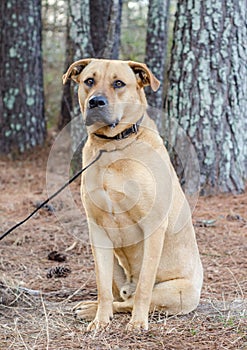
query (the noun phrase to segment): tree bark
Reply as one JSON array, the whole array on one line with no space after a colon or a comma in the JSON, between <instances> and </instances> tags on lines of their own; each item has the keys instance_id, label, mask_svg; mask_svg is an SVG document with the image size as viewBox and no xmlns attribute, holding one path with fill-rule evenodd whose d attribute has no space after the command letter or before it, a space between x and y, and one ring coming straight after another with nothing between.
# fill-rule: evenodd
<instances>
[{"instance_id":1,"label":"tree bark","mask_svg":"<svg viewBox=\"0 0 247 350\"><path fill-rule=\"evenodd\" d=\"M181 139L178 125L182 127L191 140L196 151L200 166L200 181L202 194L212 194L220 192L234 192L238 193L244 191L247 172L247 84L247 28L246 24L247 12L246 1L236 0L223 0L219 2L208 0L203 1L179 0L175 24L170 73L169 74L170 85L167 100L167 111L169 122L176 120L178 124L172 131L171 143L178 150ZM189 157L185 150L184 157Z\"/></svg>"},{"instance_id":2,"label":"tree bark","mask_svg":"<svg viewBox=\"0 0 247 350\"><path fill-rule=\"evenodd\" d=\"M162 113L159 112L163 109L164 100L163 93L163 86L165 71L165 65L167 54L168 21L169 10L170 4L170 0L149 0L148 21L147 35L146 42L146 54L145 61L148 66L154 74L160 81L161 84L159 90L155 93L149 88L146 89L146 93L148 104L156 109L155 113L150 113L153 117L160 132L162 131Z\"/></svg>"},{"instance_id":3,"label":"tree bark","mask_svg":"<svg viewBox=\"0 0 247 350\"><path fill-rule=\"evenodd\" d=\"M61 111L58 122L58 129L61 130L71 121L71 115L73 107L72 96L71 86L71 82L69 79L63 87L62 97L61 104ZM67 70L73 59L72 51L71 49L72 45L70 36L69 31L70 25L69 8L67 11L66 36L66 43L65 64L65 71Z\"/></svg>"},{"instance_id":4,"label":"tree bark","mask_svg":"<svg viewBox=\"0 0 247 350\"><path fill-rule=\"evenodd\" d=\"M109 1L101 0L90 0L90 30L92 43L94 50L94 58L103 58L116 59L118 58L119 50L121 26L122 0L113 0Z\"/></svg>"},{"instance_id":5,"label":"tree bark","mask_svg":"<svg viewBox=\"0 0 247 350\"><path fill-rule=\"evenodd\" d=\"M21 3L16 0L7 0L1 3L0 8L1 25L0 32L0 87L1 91L0 106L0 153L5 154L22 152L37 145L42 145L45 139L46 131L46 126L44 112L43 78L42 63L41 38L41 4L40 0L27 0Z\"/></svg>"}]
</instances>

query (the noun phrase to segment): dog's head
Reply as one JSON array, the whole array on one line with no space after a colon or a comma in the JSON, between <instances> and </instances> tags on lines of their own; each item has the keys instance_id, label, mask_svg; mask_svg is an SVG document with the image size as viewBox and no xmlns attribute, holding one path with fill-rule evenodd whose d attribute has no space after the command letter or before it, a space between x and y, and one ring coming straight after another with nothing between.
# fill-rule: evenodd
<instances>
[{"instance_id":1,"label":"dog's head","mask_svg":"<svg viewBox=\"0 0 247 350\"><path fill-rule=\"evenodd\" d=\"M99 128L105 126L113 128L117 126L120 122L128 124L136 122L145 112L147 105L143 87L150 85L155 92L159 87L159 82L145 64L131 61L92 59L83 59L73 63L68 70L63 76L63 84L70 78L79 84L79 88L78 93L81 110L87 127L97 126Z\"/></svg>"}]
</instances>

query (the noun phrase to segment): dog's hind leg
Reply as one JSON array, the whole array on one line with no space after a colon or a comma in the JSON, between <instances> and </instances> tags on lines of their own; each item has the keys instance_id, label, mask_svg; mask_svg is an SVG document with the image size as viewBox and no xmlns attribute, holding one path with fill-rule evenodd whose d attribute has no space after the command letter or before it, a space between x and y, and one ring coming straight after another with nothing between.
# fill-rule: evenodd
<instances>
[{"instance_id":1,"label":"dog's hind leg","mask_svg":"<svg viewBox=\"0 0 247 350\"><path fill-rule=\"evenodd\" d=\"M150 312L156 309L165 311L169 315L186 314L194 310L198 306L200 297L200 292L201 286L196 287L192 282L187 279L175 279L156 284L154 287L150 307Z\"/></svg>"},{"instance_id":2,"label":"dog's hind leg","mask_svg":"<svg viewBox=\"0 0 247 350\"><path fill-rule=\"evenodd\" d=\"M161 310L165 312L169 315L177 315L186 314L194 310L198 306L200 295L200 288L196 288L189 280L183 279L177 279L159 283L154 286L149 312L156 310ZM120 302L113 302L113 313L123 313L132 312L134 304L134 295L128 299L124 301Z\"/></svg>"}]
</instances>

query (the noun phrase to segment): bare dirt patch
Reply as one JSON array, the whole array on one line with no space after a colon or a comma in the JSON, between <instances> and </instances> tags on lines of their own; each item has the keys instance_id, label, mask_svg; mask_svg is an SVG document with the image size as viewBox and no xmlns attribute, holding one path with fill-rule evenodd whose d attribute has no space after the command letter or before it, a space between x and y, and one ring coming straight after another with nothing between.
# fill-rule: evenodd
<instances>
[{"instance_id":1,"label":"bare dirt patch","mask_svg":"<svg viewBox=\"0 0 247 350\"><path fill-rule=\"evenodd\" d=\"M199 198L193 217L205 273L201 302L197 310L186 316L168 317L161 313L150 314L150 329L140 334L130 334L125 332L125 327L129 319L130 315L116 315L111 325L107 331L95 334L85 333L87 323L75 321L71 311L73 306L80 300L95 300L97 296L94 269L84 212L80 204L79 181L69 186L74 200L81 214L79 219L66 204L66 198L59 197L28 222L0 242L0 349L47 349L52 350L67 349L168 349L247 349L246 331L247 327L245 297L247 289L246 273L247 269L246 243L247 229L247 193L239 195L222 195L215 197ZM38 150L24 159L0 161L0 233L2 233L33 210L39 201L46 199L46 165L49 149ZM66 258L61 261L47 258L52 252Z\"/></svg>"}]
</instances>

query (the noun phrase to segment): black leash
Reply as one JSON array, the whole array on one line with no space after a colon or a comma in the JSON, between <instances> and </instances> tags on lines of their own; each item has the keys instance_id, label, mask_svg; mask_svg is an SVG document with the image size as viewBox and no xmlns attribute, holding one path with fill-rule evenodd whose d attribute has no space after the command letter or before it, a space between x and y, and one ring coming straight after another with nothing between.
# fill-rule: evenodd
<instances>
[{"instance_id":1,"label":"black leash","mask_svg":"<svg viewBox=\"0 0 247 350\"><path fill-rule=\"evenodd\" d=\"M97 161L99 160L103 153L108 152L105 150L100 150L99 153L95 159L85 167L83 168L79 171L68 181L58 190L53 194L46 200L39 205L34 211L23 220L12 227L7 231L0 236L0 240L1 240L18 227L25 223L27 221L38 211L61 192L70 184L77 178L85 171Z\"/></svg>"}]
</instances>

